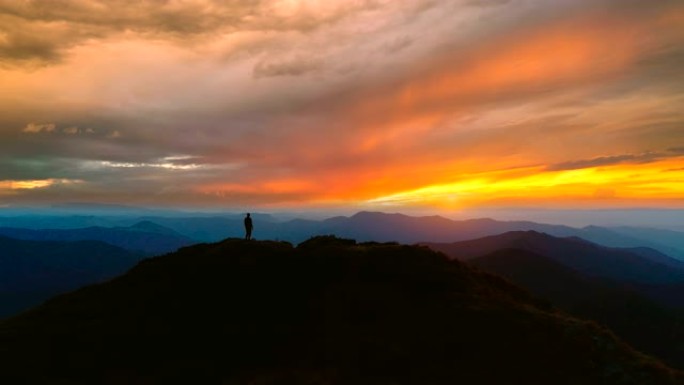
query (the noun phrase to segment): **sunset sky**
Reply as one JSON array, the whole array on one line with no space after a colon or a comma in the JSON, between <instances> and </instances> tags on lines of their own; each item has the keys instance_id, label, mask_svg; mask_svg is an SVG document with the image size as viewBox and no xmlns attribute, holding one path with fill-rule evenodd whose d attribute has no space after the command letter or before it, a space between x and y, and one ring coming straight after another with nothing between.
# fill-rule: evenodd
<instances>
[{"instance_id":1,"label":"sunset sky","mask_svg":"<svg viewBox=\"0 0 684 385\"><path fill-rule=\"evenodd\" d=\"M0 206L84 202L176 207L259 208L416 208L529 207L574 208L684 207L684 1L678 0L279 0L0 0Z\"/></svg>"}]
</instances>

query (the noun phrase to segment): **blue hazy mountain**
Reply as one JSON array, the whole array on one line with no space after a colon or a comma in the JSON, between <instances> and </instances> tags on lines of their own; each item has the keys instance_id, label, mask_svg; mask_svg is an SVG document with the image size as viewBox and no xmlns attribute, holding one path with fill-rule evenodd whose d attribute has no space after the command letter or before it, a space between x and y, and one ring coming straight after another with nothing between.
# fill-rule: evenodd
<instances>
[{"instance_id":1,"label":"blue hazy mountain","mask_svg":"<svg viewBox=\"0 0 684 385\"><path fill-rule=\"evenodd\" d=\"M57 241L35 241L21 240L0 236L0 318L7 316L36 305L57 294L76 289L85 285L103 281L123 273L140 261L142 255L99 241L55 242Z\"/></svg>"},{"instance_id":2,"label":"blue hazy mountain","mask_svg":"<svg viewBox=\"0 0 684 385\"><path fill-rule=\"evenodd\" d=\"M155 255L173 251L177 249L197 242L186 236L182 235L175 231L150 221L141 221L131 226L125 227L105 227L97 226L75 229L27 229L7 227L0 227L0 235L18 239L44 241L73 241L92 240L105 242L132 251L141 252L150 255Z\"/></svg>"},{"instance_id":3,"label":"blue hazy mountain","mask_svg":"<svg viewBox=\"0 0 684 385\"><path fill-rule=\"evenodd\" d=\"M664 229L659 229L621 226L617 227L586 226L568 234L549 232L547 233L559 236L577 236L582 238L605 246L618 247L646 247L655 249L667 255L678 259L684 261L684 232L673 231Z\"/></svg>"},{"instance_id":4,"label":"blue hazy mountain","mask_svg":"<svg viewBox=\"0 0 684 385\"><path fill-rule=\"evenodd\" d=\"M29 312L0 323L0 382L5 383L129 384L138 383L259 384L369 384L428 385L448 384L675 385L684 381L682 373L636 351L597 324L568 316L502 279L447 258L424 247L383 244L357 244L353 241L327 237L311 239L295 248L284 242L227 240L219 243L190 246L171 254L145 260L128 273L105 284L91 286L54 299Z\"/></svg>"}]
</instances>

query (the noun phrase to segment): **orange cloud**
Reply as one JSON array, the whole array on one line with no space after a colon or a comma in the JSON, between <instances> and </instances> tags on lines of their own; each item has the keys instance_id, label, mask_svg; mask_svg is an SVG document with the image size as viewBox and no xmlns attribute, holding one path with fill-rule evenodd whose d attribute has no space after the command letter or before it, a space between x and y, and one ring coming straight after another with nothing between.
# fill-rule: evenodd
<instances>
[{"instance_id":1,"label":"orange cloud","mask_svg":"<svg viewBox=\"0 0 684 385\"><path fill-rule=\"evenodd\" d=\"M511 35L494 39L473 49L458 48L425 66L411 69L417 75L395 87L368 94L357 106L357 113L363 116L397 116L402 118L420 111L439 109L443 111L493 98L518 97L526 93L542 93L550 91L561 85L590 81L594 84L620 76L634 63L645 44L643 36L651 26L651 21L635 25L629 21L612 19L603 15L589 19L585 17L560 23L547 24Z\"/></svg>"}]
</instances>

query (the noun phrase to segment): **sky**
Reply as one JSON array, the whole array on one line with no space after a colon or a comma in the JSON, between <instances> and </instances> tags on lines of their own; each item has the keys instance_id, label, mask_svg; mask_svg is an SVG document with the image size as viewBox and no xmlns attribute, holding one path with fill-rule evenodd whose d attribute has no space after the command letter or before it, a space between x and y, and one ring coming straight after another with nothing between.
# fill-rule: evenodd
<instances>
[{"instance_id":1,"label":"sky","mask_svg":"<svg viewBox=\"0 0 684 385\"><path fill-rule=\"evenodd\" d=\"M0 0L0 206L53 204L63 202L95 202L154 206L280 209L370 208L395 210L425 208L440 210L509 207L562 208L684 208L684 2L677 0L275 0Z\"/></svg>"}]
</instances>

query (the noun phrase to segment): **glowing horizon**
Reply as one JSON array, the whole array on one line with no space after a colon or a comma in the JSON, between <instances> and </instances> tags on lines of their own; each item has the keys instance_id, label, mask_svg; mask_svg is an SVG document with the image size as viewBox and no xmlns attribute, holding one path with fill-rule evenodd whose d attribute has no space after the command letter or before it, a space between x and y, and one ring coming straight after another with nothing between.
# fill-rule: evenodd
<instances>
[{"instance_id":1,"label":"glowing horizon","mask_svg":"<svg viewBox=\"0 0 684 385\"><path fill-rule=\"evenodd\" d=\"M57 203L77 201L164 206L296 208L331 207L460 209L478 207L684 207L684 17L684 4L675 0L644 2L632 0L486 1L346 1L272 0L223 2L207 0L151 1L76 0L59 2L0 0L0 103L0 205Z\"/></svg>"}]
</instances>

